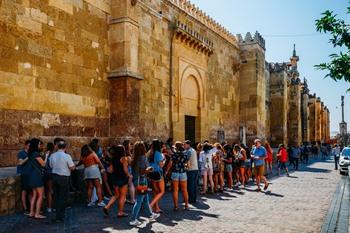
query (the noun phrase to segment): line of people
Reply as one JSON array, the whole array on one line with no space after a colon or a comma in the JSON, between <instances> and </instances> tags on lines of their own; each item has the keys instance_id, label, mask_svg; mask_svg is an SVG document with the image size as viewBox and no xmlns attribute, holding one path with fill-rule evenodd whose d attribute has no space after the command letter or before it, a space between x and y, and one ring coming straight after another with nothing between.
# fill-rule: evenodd
<instances>
[{"instance_id":1,"label":"line of people","mask_svg":"<svg viewBox=\"0 0 350 233\"><path fill-rule=\"evenodd\" d=\"M128 139L119 145L112 145L104 150L96 139L81 148L81 156L79 162L75 164L67 152L67 142L61 138L57 138L44 149L43 142L36 138L25 142L25 149L18 154L18 171L21 175L22 193L22 202L24 210L27 215L36 219L46 218L41 212L44 193L47 201L47 212L51 213L54 206L56 213L55 222L63 222L66 204L69 194L71 171L84 164L84 178L87 188L87 207L96 206L101 207L105 216L109 216L109 210L117 201L118 205L118 217L129 217L124 211L124 206L126 202L133 205L131 216L130 225L135 226L140 224L138 217L142 206L151 220L157 219L162 212L160 202L168 185L172 192L173 205L174 211L178 211L182 205L179 201L179 192L181 191L183 198L183 210L190 210L189 204L194 204L197 200L197 193L204 195L229 190L233 188L244 188L253 175L257 186L256 191L261 191L260 182L264 183L263 190L268 189L269 184L265 176L265 167L268 173L272 173L273 153L271 146L266 142L263 147L261 140L256 139L253 146L249 148L244 145L215 143L211 144L207 141L193 145L190 141L176 142L171 138L164 143L156 139L149 145L141 141L131 143ZM288 168L286 164L292 153L284 145L280 145L277 154L279 176L282 169L289 175ZM150 187L152 191L152 200L148 193ZM27 206L27 199L29 195L30 207ZM97 195L97 201L92 197Z\"/></svg>"}]
</instances>

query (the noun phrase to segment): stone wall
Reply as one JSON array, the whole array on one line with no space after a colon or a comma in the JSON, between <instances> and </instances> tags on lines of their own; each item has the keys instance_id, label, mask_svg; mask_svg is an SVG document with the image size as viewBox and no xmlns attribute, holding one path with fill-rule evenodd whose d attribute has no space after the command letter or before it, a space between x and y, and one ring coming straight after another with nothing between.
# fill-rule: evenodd
<instances>
[{"instance_id":1,"label":"stone wall","mask_svg":"<svg viewBox=\"0 0 350 233\"><path fill-rule=\"evenodd\" d=\"M300 84L293 84L293 82L290 86L289 96L288 103L289 107L288 114L288 144L296 146L300 146L302 142L301 123L302 119L301 110L301 89Z\"/></svg>"},{"instance_id":2,"label":"stone wall","mask_svg":"<svg viewBox=\"0 0 350 233\"><path fill-rule=\"evenodd\" d=\"M271 104L269 108L270 120L271 142L271 146L276 147L282 143L286 145L288 141L287 135L288 129L287 125L288 121L288 111L289 107L288 102L289 94L288 96L289 90L288 85L289 83L284 64L272 64L271 68L270 81L270 100Z\"/></svg>"},{"instance_id":3,"label":"stone wall","mask_svg":"<svg viewBox=\"0 0 350 233\"><path fill-rule=\"evenodd\" d=\"M0 216L12 214L22 209L21 199L21 195L20 178L16 173L16 168L1 168L0 175Z\"/></svg>"},{"instance_id":4,"label":"stone wall","mask_svg":"<svg viewBox=\"0 0 350 233\"><path fill-rule=\"evenodd\" d=\"M67 137L72 146L86 142L86 138L109 136L108 124L109 120L109 87L106 72L108 68L109 56L109 49L107 41L108 26L107 21L110 10L109 0L94 1L90 0L47 0L43 1L31 0L14 1L2 0L0 4L0 91L1 95L0 102L1 107L0 116L0 166L14 165L15 159L14 155L26 139L36 136L47 138L58 136ZM72 148L75 152L79 148Z\"/></svg>"},{"instance_id":5,"label":"stone wall","mask_svg":"<svg viewBox=\"0 0 350 233\"><path fill-rule=\"evenodd\" d=\"M241 60L240 79L239 90L240 88L240 101L239 106L240 126L246 127L247 140L250 144L256 137L265 138L266 116L266 91L265 68L265 42L257 32L253 37L248 31L244 39L239 35L238 37L241 51L240 56Z\"/></svg>"}]
</instances>

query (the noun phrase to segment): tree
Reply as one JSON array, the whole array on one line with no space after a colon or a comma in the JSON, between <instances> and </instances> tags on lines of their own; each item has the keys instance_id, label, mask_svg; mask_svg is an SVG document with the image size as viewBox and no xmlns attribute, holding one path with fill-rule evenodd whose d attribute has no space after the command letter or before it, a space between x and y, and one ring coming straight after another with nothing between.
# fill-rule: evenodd
<instances>
[{"instance_id":1,"label":"tree","mask_svg":"<svg viewBox=\"0 0 350 233\"><path fill-rule=\"evenodd\" d=\"M324 77L329 77L336 81L340 80L344 80L350 83L350 25L342 19L338 19L337 15L328 10L323 13L321 19L316 20L316 28L318 32L323 33L329 33L332 37L329 42L334 46L332 47L338 47L345 51L329 55L330 61L327 63L322 63L315 66L317 69L324 70L328 70L328 74ZM350 0L349 2L349 7L347 7L347 14L350 14ZM347 90L350 91L350 89Z\"/></svg>"}]
</instances>

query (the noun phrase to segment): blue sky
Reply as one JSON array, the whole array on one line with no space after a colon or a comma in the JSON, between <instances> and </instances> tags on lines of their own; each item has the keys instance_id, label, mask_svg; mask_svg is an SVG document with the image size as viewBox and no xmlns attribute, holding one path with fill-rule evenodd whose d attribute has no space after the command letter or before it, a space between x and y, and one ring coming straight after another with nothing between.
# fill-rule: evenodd
<instances>
[{"instance_id":1,"label":"blue sky","mask_svg":"<svg viewBox=\"0 0 350 233\"><path fill-rule=\"evenodd\" d=\"M330 37L324 34L317 33L315 29L315 19L319 18L321 13L327 10L331 10L350 23L350 15L345 13L348 5L348 0L295 0L291 1L283 0L198 0L192 0L192 2L204 11L234 34L240 33L244 36L247 31L254 33L257 30L263 35L266 41L266 60L270 62L275 62L288 61L292 54L293 44L296 44L297 55L299 55L300 59L298 66L301 78L306 77L308 82L311 93L316 93L328 107L331 113L331 134L339 130L339 123L341 119L340 96L345 94L345 119L350 125L350 93L346 93L346 89L350 88L350 83L342 82L335 82L330 79L324 79L325 72L314 69L313 65L328 61L328 55L340 50L332 47L328 42Z\"/></svg>"}]
</instances>

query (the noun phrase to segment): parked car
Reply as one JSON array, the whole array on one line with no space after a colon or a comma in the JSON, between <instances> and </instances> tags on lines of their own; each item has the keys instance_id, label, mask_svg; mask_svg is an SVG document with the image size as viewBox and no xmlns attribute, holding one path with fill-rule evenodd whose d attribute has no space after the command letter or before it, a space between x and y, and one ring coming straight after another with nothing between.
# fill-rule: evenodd
<instances>
[{"instance_id":1,"label":"parked car","mask_svg":"<svg viewBox=\"0 0 350 233\"><path fill-rule=\"evenodd\" d=\"M345 147L342 151L340 155L339 161L340 173L340 174L344 175L349 173L350 159L350 147Z\"/></svg>"}]
</instances>

